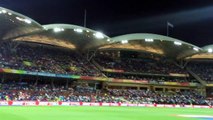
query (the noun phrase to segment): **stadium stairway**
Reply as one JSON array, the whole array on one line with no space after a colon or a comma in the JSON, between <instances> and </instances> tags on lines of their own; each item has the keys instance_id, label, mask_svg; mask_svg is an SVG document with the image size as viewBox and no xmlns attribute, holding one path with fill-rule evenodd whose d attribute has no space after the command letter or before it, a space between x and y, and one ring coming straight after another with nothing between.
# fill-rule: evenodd
<instances>
[{"instance_id":1,"label":"stadium stairway","mask_svg":"<svg viewBox=\"0 0 213 120\"><path fill-rule=\"evenodd\" d=\"M92 59L88 60L90 59L84 58L86 57L81 54L78 55L85 59L91 64L94 65L97 70L101 73L103 77L108 78L102 71L103 71L103 68L96 62Z\"/></svg>"},{"instance_id":2,"label":"stadium stairway","mask_svg":"<svg viewBox=\"0 0 213 120\"><path fill-rule=\"evenodd\" d=\"M91 62L101 71L103 71L103 67L100 66L96 61L92 59Z\"/></svg>"},{"instance_id":3,"label":"stadium stairway","mask_svg":"<svg viewBox=\"0 0 213 120\"><path fill-rule=\"evenodd\" d=\"M92 59L91 62L103 75L105 77L106 77L108 76L103 73L103 67L100 66L96 61Z\"/></svg>"},{"instance_id":4,"label":"stadium stairway","mask_svg":"<svg viewBox=\"0 0 213 120\"><path fill-rule=\"evenodd\" d=\"M203 80L196 74L189 68L186 68L187 71L197 80L204 86L206 86L207 83L205 83L207 82Z\"/></svg>"}]
</instances>

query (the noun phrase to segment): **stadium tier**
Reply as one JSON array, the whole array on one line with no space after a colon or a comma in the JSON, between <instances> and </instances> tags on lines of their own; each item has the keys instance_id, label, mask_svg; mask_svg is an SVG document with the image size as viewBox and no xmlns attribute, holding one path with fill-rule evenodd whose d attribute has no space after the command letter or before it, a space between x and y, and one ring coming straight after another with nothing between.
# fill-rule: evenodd
<instances>
[{"instance_id":1,"label":"stadium tier","mask_svg":"<svg viewBox=\"0 0 213 120\"><path fill-rule=\"evenodd\" d=\"M44 72L48 73L65 74L69 74L85 76L95 76L97 77L102 75L95 67L95 66L91 64L85 59L83 59L81 55L74 51L60 49L56 47L51 47L47 48L43 46L37 46L21 45L21 44L17 47L16 47L15 51L11 51L7 48L4 46L8 46L6 42L1 48L0 57L1 55L0 66L2 68L15 69L20 70L24 70L32 72Z\"/></svg>"},{"instance_id":2,"label":"stadium tier","mask_svg":"<svg viewBox=\"0 0 213 120\"><path fill-rule=\"evenodd\" d=\"M212 62L208 62L208 61L206 62L193 62L188 65L189 69L190 69L200 77L200 78L208 83L213 83L213 73L212 75L213 71L213 64Z\"/></svg>"},{"instance_id":3,"label":"stadium tier","mask_svg":"<svg viewBox=\"0 0 213 120\"><path fill-rule=\"evenodd\" d=\"M176 91L167 91L167 92L146 90L123 89L112 89L98 90L91 87L87 84L74 84L66 88L65 86L59 85L53 87L49 84L46 83L32 84L26 82L6 81L0 85L1 89L0 98L1 101L7 100L18 101L51 101L74 102L81 102L116 103L121 103L144 104L184 104L188 105L192 104L199 105L213 105L213 101L211 99L207 99L203 96L192 90Z\"/></svg>"},{"instance_id":4,"label":"stadium tier","mask_svg":"<svg viewBox=\"0 0 213 120\"><path fill-rule=\"evenodd\" d=\"M76 25L58 24L42 25L30 18L5 8L0 8L0 97L0 101L51 101L74 102L113 103L155 104L185 104L206 105L213 106L213 46L207 46L202 48L180 40L162 35L143 33L131 34L123 35L111 38L100 32Z\"/></svg>"}]
</instances>

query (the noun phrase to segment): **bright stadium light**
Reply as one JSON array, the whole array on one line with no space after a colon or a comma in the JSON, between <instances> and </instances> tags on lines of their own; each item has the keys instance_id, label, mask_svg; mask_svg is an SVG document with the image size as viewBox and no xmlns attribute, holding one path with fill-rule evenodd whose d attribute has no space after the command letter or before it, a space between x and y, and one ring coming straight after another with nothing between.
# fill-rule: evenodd
<instances>
[{"instance_id":1,"label":"bright stadium light","mask_svg":"<svg viewBox=\"0 0 213 120\"><path fill-rule=\"evenodd\" d=\"M198 51L200 50L196 47L194 47L193 50Z\"/></svg>"},{"instance_id":2,"label":"bright stadium light","mask_svg":"<svg viewBox=\"0 0 213 120\"><path fill-rule=\"evenodd\" d=\"M148 38L150 39L145 39L146 42L153 42L155 40Z\"/></svg>"},{"instance_id":3,"label":"bright stadium light","mask_svg":"<svg viewBox=\"0 0 213 120\"><path fill-rule=\"evenodd\" d=\"M81 33L84 31L82 29L78 28L73 30L76 32Z\"/></svg>"},{"instance_id":4,"label":"bright stadium light","mask_svg":"<svg viewBox=\"0 0 213 120\"><path fill-rule=\"evenodd\" d=\"M18 17L16 17L16 19L23 22L24 20L25 22L25 19Z\"/></svg>"},{"instance_id":5,"label":"bright stadium light","mask_svg":"<svg viewBox=\"0 0 213 120\"><path fill-rule=\"evenodd\" d=\"M174 44L178 46L181 46L183 44L180 42L175 41Z\"/></svg>"},{"instance_id":6,"label":"bright stadium light","mask_svg":"<svg viewBox=\"0 0 213 120\"><path fill-rule=\"evenodd\" d=\"M32 22L32 21L28 19L24 19L25 22L29 24L33 23Z\"/></svg>"},{"instance_id":7,"label":"bright stadium light","mask_svg":"<svg viewBox=\"0 0 213 120\"><path fill-rule=\"evenodd\" d=\"M20 17L16 17L17 20L21 21L21 18Z\"/></svg>"},{"instance_id":8,"label":"bright stadium light","mask_svg":"<svg viewBox=\"0 0 213 120\"><path fill-rule=\"evenodd\" d=\"M12 13L8 13L8 15L12 15Z\"/></svg>"},{"instance_id":9,"label":"bright stadium light","mask_svg":"<svg viewBox=\"0 0 213 120\"><path fill-rule=\"evenodd\" d=\"M210 53L212 53L213 51L213 49L209 48L208 51Z\"/></svg>"},{"instance_id":10,"label":"bright stadium light","mask_svg":"<svg viewBox=\"0 0 213 120\"><path fill-rule=\"evenodd\" d=\"M3 13L7 13L7 11L3 9L2 12Z\"/></svg>"},{"instance_id":11,"label":"bright stadium light","mask_svg":"<svg viewBox=\"0 0 213 120\"><path fill-rule=\"evenodd\" d=\"M0 11L0 15L1 14L4 12Z\"/></svg>"},{"instance_id":12,"label":"bright stadium light","mask_svg":"<svg viewBox=\"0 0 213 120\"><path fill-rule=\"evenodd\" d=\"M122 40L121 43L123 44L127 44L128 42L128 40Z\"/></svg>"},{"instance_id":13,"label":"bright stadium light","mask_svg":"<svg viewBox=\"0 0 213 120\"><path fill-rule=\"evenodd\" d=\"M104 37L103 33L99 32L97 32L93 34L96 38L101 39L105 38Z\"/></svg>"},{"instance_id":14,"label":"bright stadium light","mask_svg":"<svg viewBox=\"0 0 213 120\"><path fill-rule=\"evenodd\" d=\"M32 21L28 19L24 19L19 17L16 17L17 20L24 22L28 24L31 24L32 22Z\"/></svg>"},{"instance_id":15,"label":"bright stadium light","mask_svg":"<svg viewBox=\"0 0 213 120\"><path fill-rule=\"evenodd\" d=\"M108 39L106 40L109 42L112 40Z\"/></svg>"},{"instance_id":16,"label":"bright stadium light","mask_svg":"<svg viewBox=\"0 0 213 120\"><path fill-rule=\"evenodd\" d=\"M43 29L48 30L44 25L43 28Z\"/></svg>"},{"instance_id":17,"label":"bright stadium light","mask_svg":"<svg viewBox=\"0 0 213 120\"><path fill-rule=\"evenodd\" d=\"M57 32L61 32L65 30L62 28L54 28L53 31L57 33Z\"/></svg>"}]
</instances>

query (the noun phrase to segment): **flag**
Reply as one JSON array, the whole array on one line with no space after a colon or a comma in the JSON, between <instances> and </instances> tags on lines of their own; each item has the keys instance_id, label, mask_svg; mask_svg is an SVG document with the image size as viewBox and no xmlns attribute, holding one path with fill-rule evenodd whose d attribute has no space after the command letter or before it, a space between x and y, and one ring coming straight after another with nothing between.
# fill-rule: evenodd
<instances>
[{"instance_id":1,"label":"flag","mask_svg":"<svg viewBox=\"0 0 213 120\"><path fill-rule=\"evenodd\" d=\"M169 22L167 22L167 26L172 27L173 29L174 25Z\"/></svg>"}]
</instances>

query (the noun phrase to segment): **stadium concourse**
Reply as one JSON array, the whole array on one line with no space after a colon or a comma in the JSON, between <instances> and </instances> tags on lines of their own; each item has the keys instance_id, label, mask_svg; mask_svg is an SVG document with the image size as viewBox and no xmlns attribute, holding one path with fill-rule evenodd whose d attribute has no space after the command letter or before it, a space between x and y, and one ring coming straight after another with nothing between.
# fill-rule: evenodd
<instances>
[{"instance_id":1,"label":"stadium concourse","mask_svg":"<svg viewBox=\"0 0 213 120\"><path fill-rule=\"evenodd\" d=\"M0 87L0 101L47 101L52 102L56 101L65 102L111 103L154 104L202 105L213 106L213 46L210 45L202 48L177 39L161 35L142 33L123 35L111 38L100 32L79 26L64 24L59 24L41 25L32 19L8 9L0 7Z\"/></svg>"}]
</instances>

